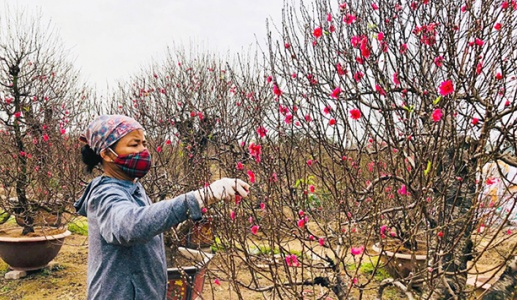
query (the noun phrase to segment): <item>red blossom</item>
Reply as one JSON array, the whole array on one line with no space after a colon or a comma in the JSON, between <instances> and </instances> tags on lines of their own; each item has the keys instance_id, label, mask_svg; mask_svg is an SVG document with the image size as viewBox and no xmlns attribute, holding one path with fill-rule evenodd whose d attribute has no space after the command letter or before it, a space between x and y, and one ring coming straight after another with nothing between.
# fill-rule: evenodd
<instances>
[{"instance_id":1,"label":"red blossom","mask_svg":"<svg viewBox=\"0 0 517 300\"><path fill-rule=\"evenodd\" d=\"M453 93L454 91L454 86L452 80L446 80L441 83L439 87L439 91L440 95L445 96L446 96Z\"/></svg>"},{"instance_id":2,"label":"red blossom","mask_svg":"<svg viewBox=\"0 0 517 300\"><path fill-rule=\"evenodd\" d=\"M243 170L244 168L244 167L242 163L243 162L237 162L236 167L237 170Z\"/></svg>"},{"instance_id":3,"label":"red blossom","mask_svg":"<svg viewBox=\"0 0 517 300\"><path fill-rule=\"evenodd\" d=\"M473 118L472 119L472 125L475 126L479 123L479 119L475 117Z\"/></svg>"},{"instance_id":4,"label":"red blossom","mask_svg":"<svg viewBox=\"0 0 517 300\"><path fill-rule=\"evenodd\" d=\"M495 76L497 80L502 80L503 78L503 76L499 71Z\"/></svg>"},{"instance_id":5,"label":"red blossom","mask_svg":"<svg viewBox=\"0 0 517 300\"><path fill-rule=\"evenodd\" d=\"M379 41L383 41L384 37L384 33L383 32L379 32L377 35L377 40Z\"/></svg>"},{"instance_id":6,"label":"red blossom","mask_svg":"<svg viewBox=\"0 0 517 300\"><path fill-rule=\"evenodd\" d=\"M251 227L251 230L252 234L256 235L258 233L260 226L256 225L255 225Z\"/></svg>"},{"instance_id":7,"label":"red blossom","mask_svg":"<svg viewBox=\"0 0 517 300\"><path fill-rule=\"evenodd\" d=\"M434 122L438 122L442 119L443 115L442 110L439 108L437 108L433 111L432 116Z\"/></svg>"},{"instance_id":8,"label":"red blossom","mask_svg":"<svg viewBox=\"0 0 517 300\"><path fill-rule=\"evenodd\" d=\"M332 126L334 126L336 124L336 120L333 118L332 117L329 121L329 125Z\"/></svg>"},{"instance_id":9,"label":"red blossom","mask_svg":"<svg viewBox=\"0 0 517 300\"><path fill-rule=\"evenodd\" d=\"M376 3L372 3L371 5L373 10L378 10L379 8L377 4Z\"/></svg>"},{"instance_id":10,"label":"red blossom","mask_svg":"<svg viewBox=\"0 0 517 300\"><path fill-rule=\"evenodd\" d=\"M502 25L500 24L502 23L497 23L494 25L494 29L498 31L501 30Z\"/></svg>"},{"instance_id":11,"label":"red blossom","mask_svg":"<svg viewBox=\"0 0 517 300\"><path fill-rule=\"evenodd\" d=\"M401 44L399 47L399 50L401 54L405 54L407 52L408 48L407 44L403 43L405 44Z\"/></svg>"},{"instance_id":12,"label":"red blossom","mask_svg":"<svg viewBox=\"0 0 517 300\"><path fill-rule=\"evenodd\" d=\"M357 120L361 118L361 113L359 109L354 109L350 110L350 116L353 120Z\"/></svg>"},{"instance_id":13,"label":"red blossom","mask_svg":"<svg viewBox=\"0 0 517 300\"><path fill-rule=\"evenodd\" d=\"M346 70L343 69L341 64L339 62L336 66L337 71L338 75L342 76L346 74Z\"/></svg>"},{"instance_id":14,"label":"red blossom","mask_svg":"<svg viewBox=\"0 0 517 300\"><path fill-rule=\"evenodd\" d=\"M321 27L318 27L314 29L313 33L314 37L319 38L322 36L322 31Z\"/></svg>"},{"instance_id":15,"label":"red blossom","mask_svg":"<svg viewBox=\"0 0 517 300\"><path fill-rule=\"evenodd\" d=\"M364 74L361 72L359 71L355 73L354 76L355 81L358 82L364 77Z\"/></svg>"}]
</instances>

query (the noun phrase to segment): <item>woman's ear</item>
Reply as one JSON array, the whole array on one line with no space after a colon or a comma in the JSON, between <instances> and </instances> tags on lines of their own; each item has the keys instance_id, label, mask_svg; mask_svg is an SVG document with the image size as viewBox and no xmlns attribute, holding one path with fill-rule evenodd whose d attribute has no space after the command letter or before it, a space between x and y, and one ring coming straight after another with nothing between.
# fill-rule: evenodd
<instances>
[{"instance_id":1,"label":"woman's ear","mask_svg":"<svg viewBox=\"0 0 517 300\"><path fill-rule=\"evenodd\" d=\"M105 149L100 152L101 159L102 158L104 161L109 162L114 162L114 159L109 156L111 155L108 155L108 153L107 149Z\"/></svg>"}]
</instances>

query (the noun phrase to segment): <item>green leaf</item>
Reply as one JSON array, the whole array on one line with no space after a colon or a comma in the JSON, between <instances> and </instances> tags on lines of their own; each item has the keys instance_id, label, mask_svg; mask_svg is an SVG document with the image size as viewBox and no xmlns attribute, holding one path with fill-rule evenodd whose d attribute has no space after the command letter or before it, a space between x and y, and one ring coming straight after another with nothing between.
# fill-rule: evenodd
<instances>
[{"instance_id":1,"label":"green leaf","mask_svg":"<svg viewBox=\"0 0 517 300\"><path fill-rule=\"evenodd\" d=\"M433 101L433 105L435 105L439 103L441 99L441 96L439 96Z\"/></svg>"},{"instance_id":2,"label":"green leaf","mask_svg":"<svg viewBox=\"0 0 517 300\"><path fill-rule=\"evenodd\" d=\"M408 107L404 105L403 108L404 109L410 113L414 112L414 106L412 105L409 107Z\"/></svg>"},{"instance_id":3,"label":"green leaf","mask_svg":"<svg viewBox=\"0 0 517 300\"><path fill-rule=\"evenodd\" d=\"M427 167L424 171L424 175L427 176L431 169L432 164L430 160L429 162L428 160Z\"/></svg>"}]
</instances>

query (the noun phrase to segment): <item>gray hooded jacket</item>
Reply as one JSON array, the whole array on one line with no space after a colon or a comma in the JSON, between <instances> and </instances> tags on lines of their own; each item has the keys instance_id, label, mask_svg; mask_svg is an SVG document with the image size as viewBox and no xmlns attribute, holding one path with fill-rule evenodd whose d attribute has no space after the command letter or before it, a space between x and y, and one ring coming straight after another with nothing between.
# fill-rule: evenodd
<instances>
[{"instance_id":1,"label":"gray hooded jacket","mask_svg":"<svg viewBox=\"0 0 517 300\"><path fill-rule=\"evenodd\" d=\"M201 219L201 210L193 192L181 195L174 199L161 201L153 204L147 196L141 184L112 178L101 175L90 182L83 195L74 205L78 213L88 218L89 251L88 256L88 299L165 299L167 278L165 251L162 233L177 224L189 218L196 220Z\"/></svg>"}]
</instances>

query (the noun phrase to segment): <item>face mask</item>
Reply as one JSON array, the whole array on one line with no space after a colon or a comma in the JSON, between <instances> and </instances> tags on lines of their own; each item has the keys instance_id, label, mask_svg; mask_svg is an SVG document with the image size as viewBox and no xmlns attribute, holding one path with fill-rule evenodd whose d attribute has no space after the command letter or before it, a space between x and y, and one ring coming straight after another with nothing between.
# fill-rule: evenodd
<instances>
[{"instance_id":1,"label":"face mask","mask_svg":"<svg viewBox=\"0 0 517 300\"><path fill-rule=\"evenodd\" d=\"M151 156L148 150L146 149L138 153L133 153L125 155L117 155L111 148L107 148L116 156L114 163L118 165L125 174L132 178L142 178L147 174L151 167Z\"/></svg>"}]
</instances>

